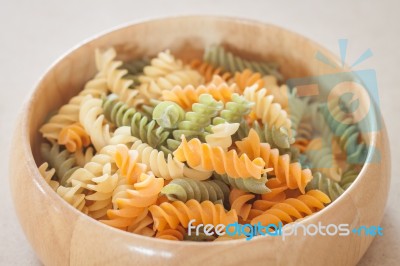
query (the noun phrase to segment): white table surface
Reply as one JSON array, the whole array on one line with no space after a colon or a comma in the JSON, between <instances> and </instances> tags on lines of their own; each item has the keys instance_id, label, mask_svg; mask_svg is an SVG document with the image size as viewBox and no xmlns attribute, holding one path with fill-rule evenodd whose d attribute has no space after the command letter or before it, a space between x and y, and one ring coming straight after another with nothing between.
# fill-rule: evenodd
<instances>
[{"instance_id":1,"label":"white table surface","mask_svg":"<svg viewBox=\"0 0 400 266\"><path fill-rule=\"evenodd\" d=\"M318 42L338 54L337 40L341 38L349 38L348 62L352 62L369 47L375 55L355 69L373 68L377 71L381 108L387 126L392 150L392 181L389 200L383 220L384 236L376 238L362 259L359 265L396 265L400 259L400 212L398 206L400 199L400 167L397 161L400 155L400 122L400 83L398 79L400 75L400 30L399 1L327 1L323 4L318 1L239 1L233 0L213 1L209 0L195 1L131 1L78 0L60 1L43 0L35 1L27 1L16 0L10 1L0 0L0 144L2 148L0 163L0 265L41 265L25 238L14 212L8 182L8 157L16 116L23 102L28 96L37 80L53 61L74 45L95 34L118 25L137 20L175 15L202 14L236 16L254 19L279 25L302 34Z\"/></svg>"}]
</instances>

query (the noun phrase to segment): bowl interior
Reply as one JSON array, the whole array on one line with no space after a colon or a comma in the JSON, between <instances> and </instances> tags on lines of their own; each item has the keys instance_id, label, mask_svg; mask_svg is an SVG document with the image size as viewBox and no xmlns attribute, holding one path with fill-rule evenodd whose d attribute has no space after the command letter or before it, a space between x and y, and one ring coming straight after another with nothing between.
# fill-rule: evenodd
<instances>
[{"instance_id":1,"label":"bowl interior","mask_svg":"<svg viewBox=\"0 0 400 266\"><path fill-rule=\"evenodd\" d=\"M135 24L112 31L87 42L68 53L49 69L39 84L28 106L27 129L33 156L37 164L42 162L40 154L40 144L42 140L38 130L45 121L49 114L56 110L79 92L87 81L92 78L95 73L94 50L97 48L104 49L112 46L116 49L120 60L127 60L147 56L153 56L162 50L169 49L174 55L185 60L196 58L202 58L204 48L212 44L220 44L239 55L247 59L266 60L277 62L285 79L291 79L332 74L343 72L343 69L335 69L315 59L317 52L323 54L333 62L338 63L338 59L325 49L303 37L275 26L248 21L224 18L206 17L182 17L176 18L157 20ZM374 139L373 135L366 135L366 142L373 145Z\"/></svg>"}]
</instances>

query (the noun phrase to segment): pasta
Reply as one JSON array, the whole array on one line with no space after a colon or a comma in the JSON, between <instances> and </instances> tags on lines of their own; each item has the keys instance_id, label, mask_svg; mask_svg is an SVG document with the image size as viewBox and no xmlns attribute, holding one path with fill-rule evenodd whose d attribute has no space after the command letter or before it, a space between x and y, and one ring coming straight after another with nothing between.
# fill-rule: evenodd
<instances>
[{"instance_id":1,"label":"pasta","mask_svg":"<svg viewBox=\"0 0 400 266\"><path fill-rule=\"evenodd\" d=\"M233 123L239 123L243 122L244 118L244 116L250 113L251 108L253 105L251 102L247 101L244 97L239 95L235 93L232 95L232 99L229 103L228 101L225 105L225 108L221 111L220 116L214 119L213 122L215 124L219 124L224 122Z\"/></svg>"},{"instance_id":2,"label":"pasta","mask_svg":"<svg viewBox=\"0 0 400 266\"><path fill-rule=\"evenodd\" d=\"M59 145L55 144L51 146L44 142L41 146L41 153L44 159L51 167L55 169L55 174L56 178L60 184L65 186L67 181L74 171L78 168L76 160L72 154L65 150L60 151Z\"/></svg>"},{"instance_id":3,"label":"pasta","mask_svg":"<svg viewBox=\"0 0 400 266\"><path fill-rule=\"evenodd\" d=\"M112 47L102 53L97 49L95 54L96 60L96 65L100 75L106 79L108 89L113 93L117 94L121 100L130 106L136 105L137 101L138 91L130 89L134 81L130 79L125 79L124 76L129 72L124 69L118 69L124 64L120 61L115 60L116 52Z\"/></svg>"},{"instance_id":4,"label":"pasta","mask_svg":"<svg viewBox=\"0 0 400 266\"><path fill-rule=\"evenodd\" d=\"M273 103L274 96L268 95L266 90L264 89L257 90L258 87L254 85L245 89L244 94L245 99L251 102L254 102L253 110L259 120L260 119L263 123L266 123L271 126L282 127L286 128L290 134L291 125L291 121L288 116L285 110L283 110L281 106L277 103Z\"/></svg>"},{"instance_id":5,"label":"pasta","mask_svg":"<svg viewBox=\"0 0 400 266\"><path fill-rule=\"evenodd\" d=\"M224 150L228 150L228 149L232 144L232 135L235 134L239 127L239 123L222 123L224 124L220 124L212 126L211 129L212 133L206 136L205 138L206 142L212 146L216 147L220 147Z\"/></svg>"},{"instance_id":6,"label":"pasta","mask_svg":"<svg viewBox=\"0 0 400 266\"><path fill-rule=\"evenodd\" d=\"M314 177L308 185L307 184L306 190L310 190L317 189L327 194L332 201L336 200L344 191L344 190L338 183L318 172L314 173Z\"/></svg>"},{"instance_id":7,"label":"pasta","mask_svg":"<svg viewBox=\"0 0 400 266\"><path fill-rule=\"evenodd\" d=\"M53 190L56 191L59 186L59 182L52 180L52 179L55 173L55 169L53 168L48 170L49 164L46 162L42 164L38 169L40 173L46 182L47 183L48 183Z\"/></svg>"},{"instance_id":8,"label":"pasta","mask_svg":"<svg viewBox=\"0 0 400 266\"><path fill-rule=\"evenodd\" d=\"M40 129L43 139L38 169L44 180L65 201L81 212L109 226L135 234L162 240L185 241L220 241L246 238L246 235L220 236L216 226L236 223L238 230L247 230L250 224L286 224L296 222L320 210L343 194L356 179L365 160L367 147L362 138L359 127L344 105L333 102L322 104L318 97L310 96L299 98L296 89L283 84L283 78L275 62L246 60L219 45L206 48L203 60L182 61L168 50L159 53L153 58L141 57L131 60L116 60L130 56L125 51L121 58L113 48L95 52L96 75L84 85L81 92L58 110ZM192 227L200 224L216 227L210 231Z\"/></svg>"},{"instance_id":9,"label":"pasta","mask_svg":"<svg viewBox=\"0 0 400 266\"><path fill-rule=\"evenodd\" d=\"M169 90L178 85L183 86L191 84L196 86L202 84L202 76L196 71L190 69L184 68L181 61L177 60L167 51L159 54L157 58L151 60L151 65L144 67L144 74L139 77L141 84L138 89L143 96L147 99L158 98L162 95L162 91L167 89Z\"/></svg>"},{"instance_id":10,"label":"pasta","mask_svg":"<svg viewBox=\"0 0 400 266\"><path fill-rule=\"evenodd\" d=\"M219 111L223 108L223 103L215 100L211 95L207 94L202 94L199 98L199 102L192 105L192 111L186 113L185 118L180 124L179 122L178 129L174 130L172 134L176 140L180 140L182 135L184 135L189 138L197 137L203 135L205 128L211 124L211 119L217 116Z\"/></svg>"},{"instance_id":11,"label":"pasta","mask_svg":"<svg viewBox=\"0 0 400 266\"><path fill-rule=\"evenodd\" d=\"M58 144L61 145L65 145L65 146L69 152L74 152L90 145L91 141L89 136L84 129L81 124L77 123L67 126L61 130L59 135L58 138Z\"/></svg>"},{"instance_id":12,"label":"pasta","mask_svg":"<svg viewBox=\"0 0 400 266\"><path fill-rule=\"evenodd\" d=\"M224 183L218 180L202 181L193 180L189 178L185 178L181 179L177 179L173 180L166 185L161 191L161 193L167 196L170 201L179 201L186 202L191 199L195 199L196 201L201 202L208 200L212 202L224 202L228 200L229 194L229 190L228 186Z\"/></svg>"},{"instance_id":13,"label":"pasta","mask_svg":"<svg viewBox=\"0 0 400 266\"><path fill-rule=\"evenodd\" d=\"M99 151L105 146L109 143L111 137L110 134L110 128L108 124L104 124L104 118L102 104L102 100L94 98L88 96L83 100L81 104L81 108L79 114L79 120L82 125L89 136L96 150Z\"/></svg>"},{"instance_id":14,"label":"pasta","mask_svg":"<svg viewBox=\"0 0 400 266\"><path fill-rule=\"evenodd\" d=\"M50 118L50 120L41 127L40 130L44 138L48 139L50 141L57 141L60 131L67 126L79 122L79 118L80 106L82 101L86 96L90 95L95 98L99 98L105 96L108 89L105 79L98 74L95 78L87 82L83 90L79 94L79 95L72 98L67 104L62 106L55 115Z\"/></svg>"},{"instance_id":15,"label":"pasta","mask_svg":"<svg viewBox=\"0 0 400 266\"><path fill-rule=\"evenodd\" d=\"M309 143L307 147L306 154L309 160L313 170L318 171L324 174L328 177L335 181L340 181L341 177L341 170L336 161L333 154L332 149L329 144L324 142L321 138L316 138Z\"/></svg>"},{"instance_id":16,"label":"pasta","mask_svg":"<svg viewBox=\"0 0 400 266\"><path fill-rule=\"evenodd\" d=\"M245 178L253 177L257 179L261 178L261 175L265 172L264 168L265 162L259 157L252 160L246 154L238 155L234 149L226 152L220 147L213 147L205 143L201 143L199 139L193 139L188 142L183 134L181 144L174 153L175 158L183 162L187 162L189 166L193 168L201 166L201 168L207 171L211 171L212 170L219 174L227 174L231 177L236 178L240 177Z\"/></svg>"},{"instance_id":17,"label":"pasta","mask_svg":"<svg viewBox=\"0 0 400 266\"><path fill-rule=\"evenodd\" d=\"M261 74L257 72L258 73L253 73L250 69L246 69L242 72L236 72L234 77L234 81L237 85L241 94L248 87L255 85L257 85L257 88L260 89L264 87L264 81Z\"/></svg>"},{"instance_id":18,"label":"pasta","mask_svg":"<svg viewBox=\"0 0 400 266\"><path fill-rule=\"evenodd\" d=\"M132 135L141 139L152 147L156 147L160 146L168 137L169 133L165 131L162 127L156 127L157 125L156 121L150 120L139 112L133 107L129 107L118 99L117 95L110 94L103 103L104 112L107 119L118 127L125 126L130 126Z\"/></svg>"},{"instance_id":19,"label":"pasta","mask_svg":"<svg viewBox=\"0 0 400 266\"><path fill-rule=\"evenodd\" d=\"M285 183L289 188L294 189L298 188L304 195L305 192L305 187L310 180L312 179L312 175L310 169L301 169L300 163L291 163L290 158L287 154L283 155L279 155L279 151L275 149L271 149L270 145L267 143L261 143L258 135L255 130L251 129L248 137L245 138L241 141L237 141L236 144L239 149L243 154L247 154L251 158L262 158L266 166L273 168L273 173L281 183Z\"/></svg>"},{"instance_id":20,"label":"pasta","mask_svg":"<svg viewBox=\"0 0 400 266\"><path fill-rule=\"evenodd\" d=\"M141 140L138 140L133 143L131 149L138 151L139 161L146 165L155 175L155 176L163 178L167 180L173 179L180 178L184 177L184 164L179 161L170 154L166 158L164 152L158 150L153 148L147 144L142 142Z\"/></svg>"},{"instance_id":21,"label":"pasta","mask_svg":"<svg viewBox=\"0 0 400 266\"><path fill-rule=\"evenodd\" d=\"M245 221L247 220L250 213L251 208L251 204L247 202L255 198L255 196L249 193L236 189L232 189L229 196L229 200L231 205L231 209L236 211L237 215Z\"/></svg>"},{"instance_id":22,"label":"pasta","mask_svg":"<svg viewBox=\"0 0 400 266\"><path fill-rule=\"evenodd\" d=\"M214 204L210 201L204 201L201 203L193 199L184 203L180 201L176 201L171 203L165 202L159 205L153 205L148 208L154 220L154 228L159 231L163 231L167 226L172 229L176 229L180 225L186 229L190 220L194 219L197 221L193 224L211 224L213 225L222 224L226 225L237 221L237 213L233 210L226 212L222 204Z\"/></svg>"},{"instance_id":23,"label":"pasta","mask_svg":"<svg viewBox=\"0 0 400 266\"><path fill-rule=\"evenodd\" d=\"M316 190L309 190L305 195L301 195L296 198L291 198L287 199L281 203L278 203L260 215L251 220L251 224L255 224L259 222L262 225L274 224L277 225L281 222L286 223L294 222L292 217L298 218L296 219L302 218L324 208L326 204L330 203L331 201L327 195L320 191Z\"/></svg>"},{"instance_id":24,"label":"pasta","mask_svg":"<svg viewBox=\"0 0 400 266\"><path fill-rule=\"evenodd\" d=\"M266 185L267 180L267 176L265 175L260 178L261 179L249 178L232 178L226 175L213 174L215 179L223 181L224 183L233 187L241 190L245 192L249 192L257 194L262 194L270 192L270 190Z\"/></svg>"},{"instance_id":25,"label":"pasta","mask_svg":"<svg viewBox=\"0 0 400 266\"><path fill-rule=\"evenodd\" d=\"M244 70L249 69L253 71L261 73L263 75L274 74L280 81L282 78L278 71L276 71L276 66L266 62L259 62L247 60L241 58L237 56L230 52L227 52L222 46L214 45L209 47L206 51L204 55L204 61L205 61L215 66L219 66L232 73L239 72Z\"/></svg>"},{"instance_id":26,"label":"pasta","mask_svg":"<svg viewBox=\"0 0 400 266\"><path fill-rule=\"evenodd\" d=\"M221 101L225 103L232 99L232 95L236 88L235 84L229 85L224 82L217 85L214 82L220 77L215 76L213 80L210 84L206 85L201 85L197 87L193 87L192 85L188 85L184 87L177 86L170 90L164 90L162 93L162 98L167 101L172 101L180 105L183 109L187 110L191 109L193 104L199 102L199 96L202 94L209 94L217 101Z\"/></svg>"},{"instance_id":27,"label":"pasta","mask_svg":"<svg viewBox=\"0 0 400 266\"><path fill-rule=\"evenodd\" d=\"M339 105L332 107L332 103L328 103L322 107L322 111L327 123L334 134L337 138L338 143L347 156L347 162L350 164L360 164L365 162L367 153L367 148L364 142L359 143L359 137L360 133L357 125L353 123L353 119L351 117L345 116ZM329 112L329 106L333 109Z\"/></svg>"},{"instance_id":28,"label":"pasta","mask_svg":"<svg viewBox=\"0 0 400 266\"><path fill-rule=\"evenodd\" d=\"M190 67L193 69L198 71L204 78L206 83L210 82L212 79L214 75L220 75L222 79L226 81L230 79L231 75L229 72L226 72L220 67L217 68L206 62L200 61L202 60L195 59L190 63Z\"/></svg>"}]
</instances>

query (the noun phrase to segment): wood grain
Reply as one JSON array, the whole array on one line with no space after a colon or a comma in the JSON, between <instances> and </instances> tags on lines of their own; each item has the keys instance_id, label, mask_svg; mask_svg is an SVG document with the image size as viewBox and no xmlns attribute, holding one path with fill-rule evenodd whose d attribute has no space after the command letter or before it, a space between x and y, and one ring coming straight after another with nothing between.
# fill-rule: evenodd
<instances>
[{"instance_id":1,"label":"wood grain","mask_svg":"<svg viewBox=\"0 0 400 266\"><path fill-rule=\"evenodd\" d=\"M167 48L184 58L200 57L204 47L214 43L221 43L232 48L244 57L253 58L255 54L261 58L275 61L279 63L286 78L331 74L342 71L327 66L315 59L315 54L318 50L334 61L338 61L332 54L308 39L278 27L250 21L213 17L201 17L191 16L149 21L125 27L100 36L76 48L53 65L37 86L33 94L22 110L14 138L10 169L10 179L16 211L26 235L42 262L47 265L100 265L104 264L183 265L237 265L241 264L264 265L353 265L358 262L372 241L373 237L360 237L352 234L348 237L292 236L285 240L275 237L258 237L250 241L242 240L206 243L176 242L148 238L123 232L104 225L82 214L63 201L42 179L35 165L41 161L39 153L40 136L38 130L49 112L59 107L80 90L84 84L94 73L94 49L115 46L122 59L136 58L140 55L153 55ZM382 157L380 163L371 163L364 166L360 175L354 183L339 199L322 211L300 222L306 225L312 223L347 223L355 227L362 225L378 225L381 220L388 193L390 174L390 158L385 127L381 131L367 136L368 143L380 151Z\"/></svg>"}]
</instances>

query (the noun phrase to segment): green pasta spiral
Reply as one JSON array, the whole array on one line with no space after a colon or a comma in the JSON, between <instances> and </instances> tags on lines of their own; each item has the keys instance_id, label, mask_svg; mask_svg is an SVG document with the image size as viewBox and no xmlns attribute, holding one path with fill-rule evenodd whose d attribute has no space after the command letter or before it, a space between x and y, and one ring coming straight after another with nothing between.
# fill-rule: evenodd
<instances>
[{"instance_id":1,"label":"green pasta spiral","mask_svg":"<svg viewBox=\"0 0 400 266\"><path fill-rule=\"evenodd\" d=\"M350 165L343 174L340 182L339 183L345 191L353 182L354 182L357 177L359 173L359 172L354 166Z\"/></svg>"},{"instance_id":2,"label":"green pasta spiral","mask_svg":"<svg viewBox=\"0 0 400 266\"><path fill-rule=\"evenodd\" d=\"M159 126L165 128L169 129L173 129L177 128L180 122L184 119L185 115L185 111L177 104L173 102L168 101L164 101L158 104L157 104L152 113L152 118L156 121Z\"/></svg>"},{"instance_id":3,"label":"green pasta spiral","mask_svg":"<svg viewBox=\"0 0 400 266\"><path fill-rule=\"evenodd\" d=\"M258 194L264 194L270 192L270 190L266 185L267 179L267 175L263 176L259 179L251 178L232 178L227 175L221 175L214 173L214 178L217 180L223 181L224 183L233 187L234 188L240 189L244 191L253 193Z\"/></svg>"},{"instance_id":4,"label":"green pasta spiral","mask_svg":"<svg viewBox=\"0 0 400 266\"><path fill-rule=\"evenodd\" d=\"M296 88L294 88L292 92L292 93L289 94L288 101L289 116L292 123L291 122L291 127L293 132L293 136L296 136L296 133L303 117L306 111L308 104L308 98L302 99L295 96L296 94Z\"/></svg>"},{"instance_id":5,"label":"green pasta spiral","mask_svg":"<svg viewBox=\"0 0 400 266\"><path fill-rule=\"evenodd\" d=\"M345 190L338 183L322 174L318 172L314 173L313 174L313 179L308 183L306 187L306 191L317 189L318 189L327 194L332 201L336 200Z\"/></svg>"},{"instance_id":6,"label":"green pasta spiral","mask_svg":"<svg viewBox=\"0 0 400 266\"><path fill-rule=\"evenodd\" d=\"M137 59L130 61L125 62L118 68L127 70L127 74L126 74L122 77L125 79L129 79L134 81L130 88L136 88L134 87L140 84L139 77L139 73L140 75L143 71L144 67L148 65L149 64L149 60L145 58L141 59Z\"/></svg>"},{"instance_id":7,"label":"green pasta spiral","mask_svg":"<svg viewBox=\"0 0 400 266\"><path fill-rule=\"evenodd\" d=\"M166 195L169 200L174 201L181 201L185 202L191 199L194 199L200 202L209 200L214 203L218 201L227 202L229 197L229 188L226 184L222 182L217 180L201 181L194 180L187 178L182 179L175 179L173 180L161 190L161 194Z\"/></svg>"},{"instance_id":8,"label":"green pasta spiral","mask_svg":"<svg viewBox=\"0 0 400 266\"><path fill-rule=\"evenodd\" d=\"M205 130L211 123L212 118L216 117L220 111L223 107L223 103L214 99L210 94L203 94L199 96L199 102L192 105L192 111L186 113L184 121L180 122L178 126L178 129L173 131L173 136L176 140L180 140L182 133L188 139L195 137L200 137L204 139L204 134Z\"/></svg>"},{"instance_id":9,"label":"green pasta spiral","mask_svg":"<svg viewBox=\"0 0 400 266\"><path fill-rule=\"evenodd\" d=\"M105 115L108 120L113 123L118 127L125 126L130 126L131 130L132 136L140 138L144 142L148 144L154 148L159 148L165 141L169 135L168 131L161 127L157 127L157 124L155 120L149 120L149 118L141 113L134 108L127 105L120 101L115 94L111 94L104 100L103 105Z\"/></svg>"},{"instance_id":10,"label":"green pasta spiral","mask_svg":"<svg viewBox=\"0 0 400 266\"><path fill-rule=\"evenodd\" d=\"M75 157L70 153L66 150L60 150L60 146L57 144L53 144L51 145L47 143L43 143L41 146L41 152L43 159L49 163L50 167L55 169L55 178L59 181L62 186L67 186L67 181L74 171L79 168L77 165Z\"/></svg>"},{"instance_id":11,"label":"green pasta spiral","mask_svg":"<svg viewBox=\"0 0 400 266\"><path fill-rule=\"evenodd\" d=\"M242 96L236 93L232 94L232 99L231 101L226 103L224 108L221 112L219 117L214 118L213 123L215 125L227 122L230 123L239 123L243 122L243 120L244 116L250 113L251 109L251 107L255 104L248 101Z\"/></svg>"},{"instance_id":12,"label":"green pasta spiral","mask_svg":"<svg viewBox=\"0 0 400 266\"><path fill-rule=\"evenodd\" d=\"M347 162L351 164L360 164L365 162L368 150L366 144L362 142L360 144L358 139L360 134L357 124L351 124L352 118L344 115L341 106L335 106L331 112L329 109L327 104L320 105L320 107L323 114L328 124L334 135L338 137L338 141L339 145L343 151L347 154Z\"/></svg>"},{"instance_id":13,"label":"green pasta spiral","mask_svg":"<svg viewBox=\"0 0 400 266\"><path fill-rule=\"evenodd\" d=\"M277 69L277 65L275 63L265 62L261 62L246 60L230 52L225 50L222 46L216 45L211 45L205 52L204 57L204 61L209 63L217 67L222 67L223 69L232 73L241 72L246 69L250 69L254 72L258 72L264 75L273 75L280 81L283 79L282 76Z\"/></svg>"}]
</instances>

